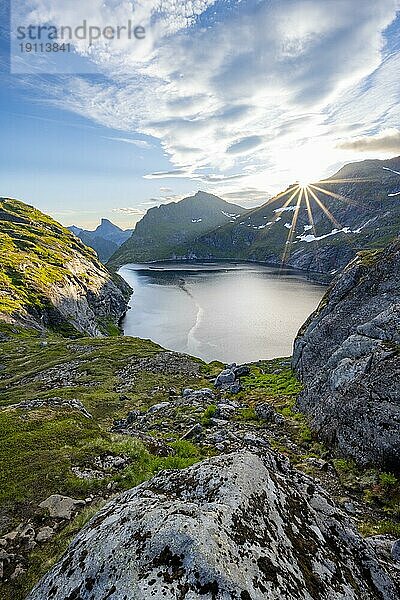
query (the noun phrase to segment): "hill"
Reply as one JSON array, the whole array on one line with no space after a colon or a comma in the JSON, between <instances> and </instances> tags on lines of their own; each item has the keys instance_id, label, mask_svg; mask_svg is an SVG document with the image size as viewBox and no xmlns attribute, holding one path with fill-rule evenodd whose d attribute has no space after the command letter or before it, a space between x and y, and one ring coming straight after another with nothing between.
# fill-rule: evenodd
<instances>
[{"instance_id":1,"label":"hill","mask_svg":"<svg viewBox=\"0 0 400 600\"><path fill-rule=\"evenodd\" d=\"M400 157L387 160L369 160L346 165L330 178L302 188L298 184L294 184L261 206L249 211L241 218L199 236L183 250L182 255L203 259L230 258L260 261L278 265L282 263L304 270L329 273L342 269L356 254L359 250L383 247L400 232L400 205L398 193L400 189Z\"/></svg>"},{"instance_id":2,"label":"hill","mask_svg":"<svg viewBox=\"0 0 400 600\"><path fill-rule=\"evenodd\" d=\"M301 411L309 415L313 427L324 442L337 448L341 454L361 464L374 464L391 471L398 470L400 462L400 408L399 404L400 342L400 238L383 251L364 252L348 265L329 290L314 314L310 318L299 333L294 346L293 365L304 384L304 389L297 400Z\"/></svg>"},{"instance_id":3,"label":"hill","mask_svg":"<svg viewBox=\"0 0 400 600\"><path fill-rule=\"evenodd\" d=\"M126 310L126 302L130 288L117 276L112 276L99 261L94 251L87 247L74 235L51 218L32 207L14 199L0 198L0 320L8 322L21 322L40 328L44 326L73 334L104 335L118 331L117 323Z\"/></svg>"},{"instance_id":4,"label":"hill","mask_svg":"<svg viewBox=\"0 0 400 600\"><path fill-rule=\"evenodd\" d=\"M107 219L102 218L99 226L93 231L89 230L85 230L73 225L67 228L73 233L82 240L84 244L94 249L97 253L101 261L105 263L112 255L131 235L133 231L130 229L124 230L117 226Z\"/></svg>"},{"instance_id":5,"label":"hill","mask_svg":"<svg viewBox=\"0 0 400 600\"><path fill-rule=\"evenodd\" d=\"M116 267L132 262L142 262L174 258L182 254L182 248L191 243L194 239L215 227L233 222L246 211L240 206L229 203L214 195L199 191L193 196L187 197L179 202L171 203L150 209L137 224L132 235L115 253L111 258L109 262L111 266Z\"/></svg>"}]
</instances>

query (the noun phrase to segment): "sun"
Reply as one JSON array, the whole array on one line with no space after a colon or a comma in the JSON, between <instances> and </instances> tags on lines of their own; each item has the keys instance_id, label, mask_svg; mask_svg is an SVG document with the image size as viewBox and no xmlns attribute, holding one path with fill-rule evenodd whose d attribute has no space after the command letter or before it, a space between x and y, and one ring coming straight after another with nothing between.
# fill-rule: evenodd
<instances>
[{"instance_id":1,"label":"sun","mask_svg":"<svg viewBox=\"0 0 400 600\"><path fill-rule=\"evenodd\" d=\"M303 189L307 188L310 186L310 182L309 179L305 178L300 178L297 183L298 183L299 187Z\"/></svg>"}]
</instances>

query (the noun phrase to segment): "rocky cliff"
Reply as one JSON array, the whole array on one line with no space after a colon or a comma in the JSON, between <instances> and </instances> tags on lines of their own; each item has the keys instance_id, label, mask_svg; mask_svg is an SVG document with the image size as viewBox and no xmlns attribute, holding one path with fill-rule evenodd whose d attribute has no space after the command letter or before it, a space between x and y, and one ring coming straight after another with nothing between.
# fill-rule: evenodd
<instances>
[{"instance_id":1,"label":"rocky cliff","mask_svg":"<svg viewBox=\"0 0 400 600\"><path fill-rule=\"evenodd\" d=\"M290 467L287 460L269 451L262 456L246 452L239 452L210 459L183 471L163 472L148 482L116 498L100 511L77 536L62 559L44 578L29 596L29 600L50 600L109 598L115 600L135 599L140 600L185 600L200 598L207 600L262 600L266 598L294 600L394 600L398 597L394 583L379 563L372 547L356 533L347 516L333 504L327 495L312 479Z\"/></svg>"},{"instance_id":2,"label":"rocky cliff","mask_svg":"<svg viewBox=\"0 0 400 600\"><path fill-rule=\"evenodd\" d=\"M362 464L375 464L398 471L400 463L400 243L396 241L384 251L368 252L363 253L350 263L328 291L317 310L304 325L294 344L293 366L304 384L304 391L299 395L298 407L311 417L313 427L318 431L321 438L331 446L337 447L341 453Z\"/></svg>"},{"instance_id":3,"label":"rocky cliff","mask_svg":"<svg viewBox=\"0 0 400 600\"><path fill-rule=\"evenodd\" d=\"M79 332L93 336L104 335L117 331L117 323L126 310L129 287L117 276L112 276L97 258L96 254L70 232L55 221L34 208L16 200L0 198L0 319L7 322L18 322L40 327L49 327L72 334Z\"/></svg>"}]
</instances>

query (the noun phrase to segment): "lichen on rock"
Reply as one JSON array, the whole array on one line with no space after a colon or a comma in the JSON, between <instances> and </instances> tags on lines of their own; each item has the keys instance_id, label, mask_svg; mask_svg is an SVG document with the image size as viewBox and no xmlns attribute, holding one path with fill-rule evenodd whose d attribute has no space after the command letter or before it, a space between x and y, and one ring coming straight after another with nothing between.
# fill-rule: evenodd
<instances>
[{"instance_id":1,"label":"lichen on rock","mask_svg":"<svg viewBox=\"0 0 400 600\"><path fill-rule=\"evenodd\" d=\"M293 469L283 457L267 450L263 456L244 451L212 458L182 471L162 472L149 481L117 497L104 507L77 536L63 557L32 591L28 600L52 600L109 598L113 600L196 600L249 600L275 599L300 600L394 600L398 597L393 581L378 561L371 546L356 532L349 519L311 478Z\"/></svg>"}]
</instances>

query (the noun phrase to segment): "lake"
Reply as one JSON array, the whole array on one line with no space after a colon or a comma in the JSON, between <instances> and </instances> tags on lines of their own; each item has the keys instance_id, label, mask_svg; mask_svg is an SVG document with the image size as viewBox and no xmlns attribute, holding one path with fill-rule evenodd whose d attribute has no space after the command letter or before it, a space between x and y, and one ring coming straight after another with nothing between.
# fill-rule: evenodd
<instances>
[{"instance_id":1,"label":"lake","mask_svg":"<svg viewBox=\"0 0 400 600\"><path fill-rule=\"evenodd\" d=\"M291 355L293 342L297 332L306 319L316 308L327 287L310 282L298 272L270 267L258 264L226 263L169 263L129 264L122 267L118 272L131 286L134 291L129 303L130 308L123 322L124 335L151 339L165 348L194 355L208 362L214 360L240 363Z\"/></svg>"}]
</instances>

